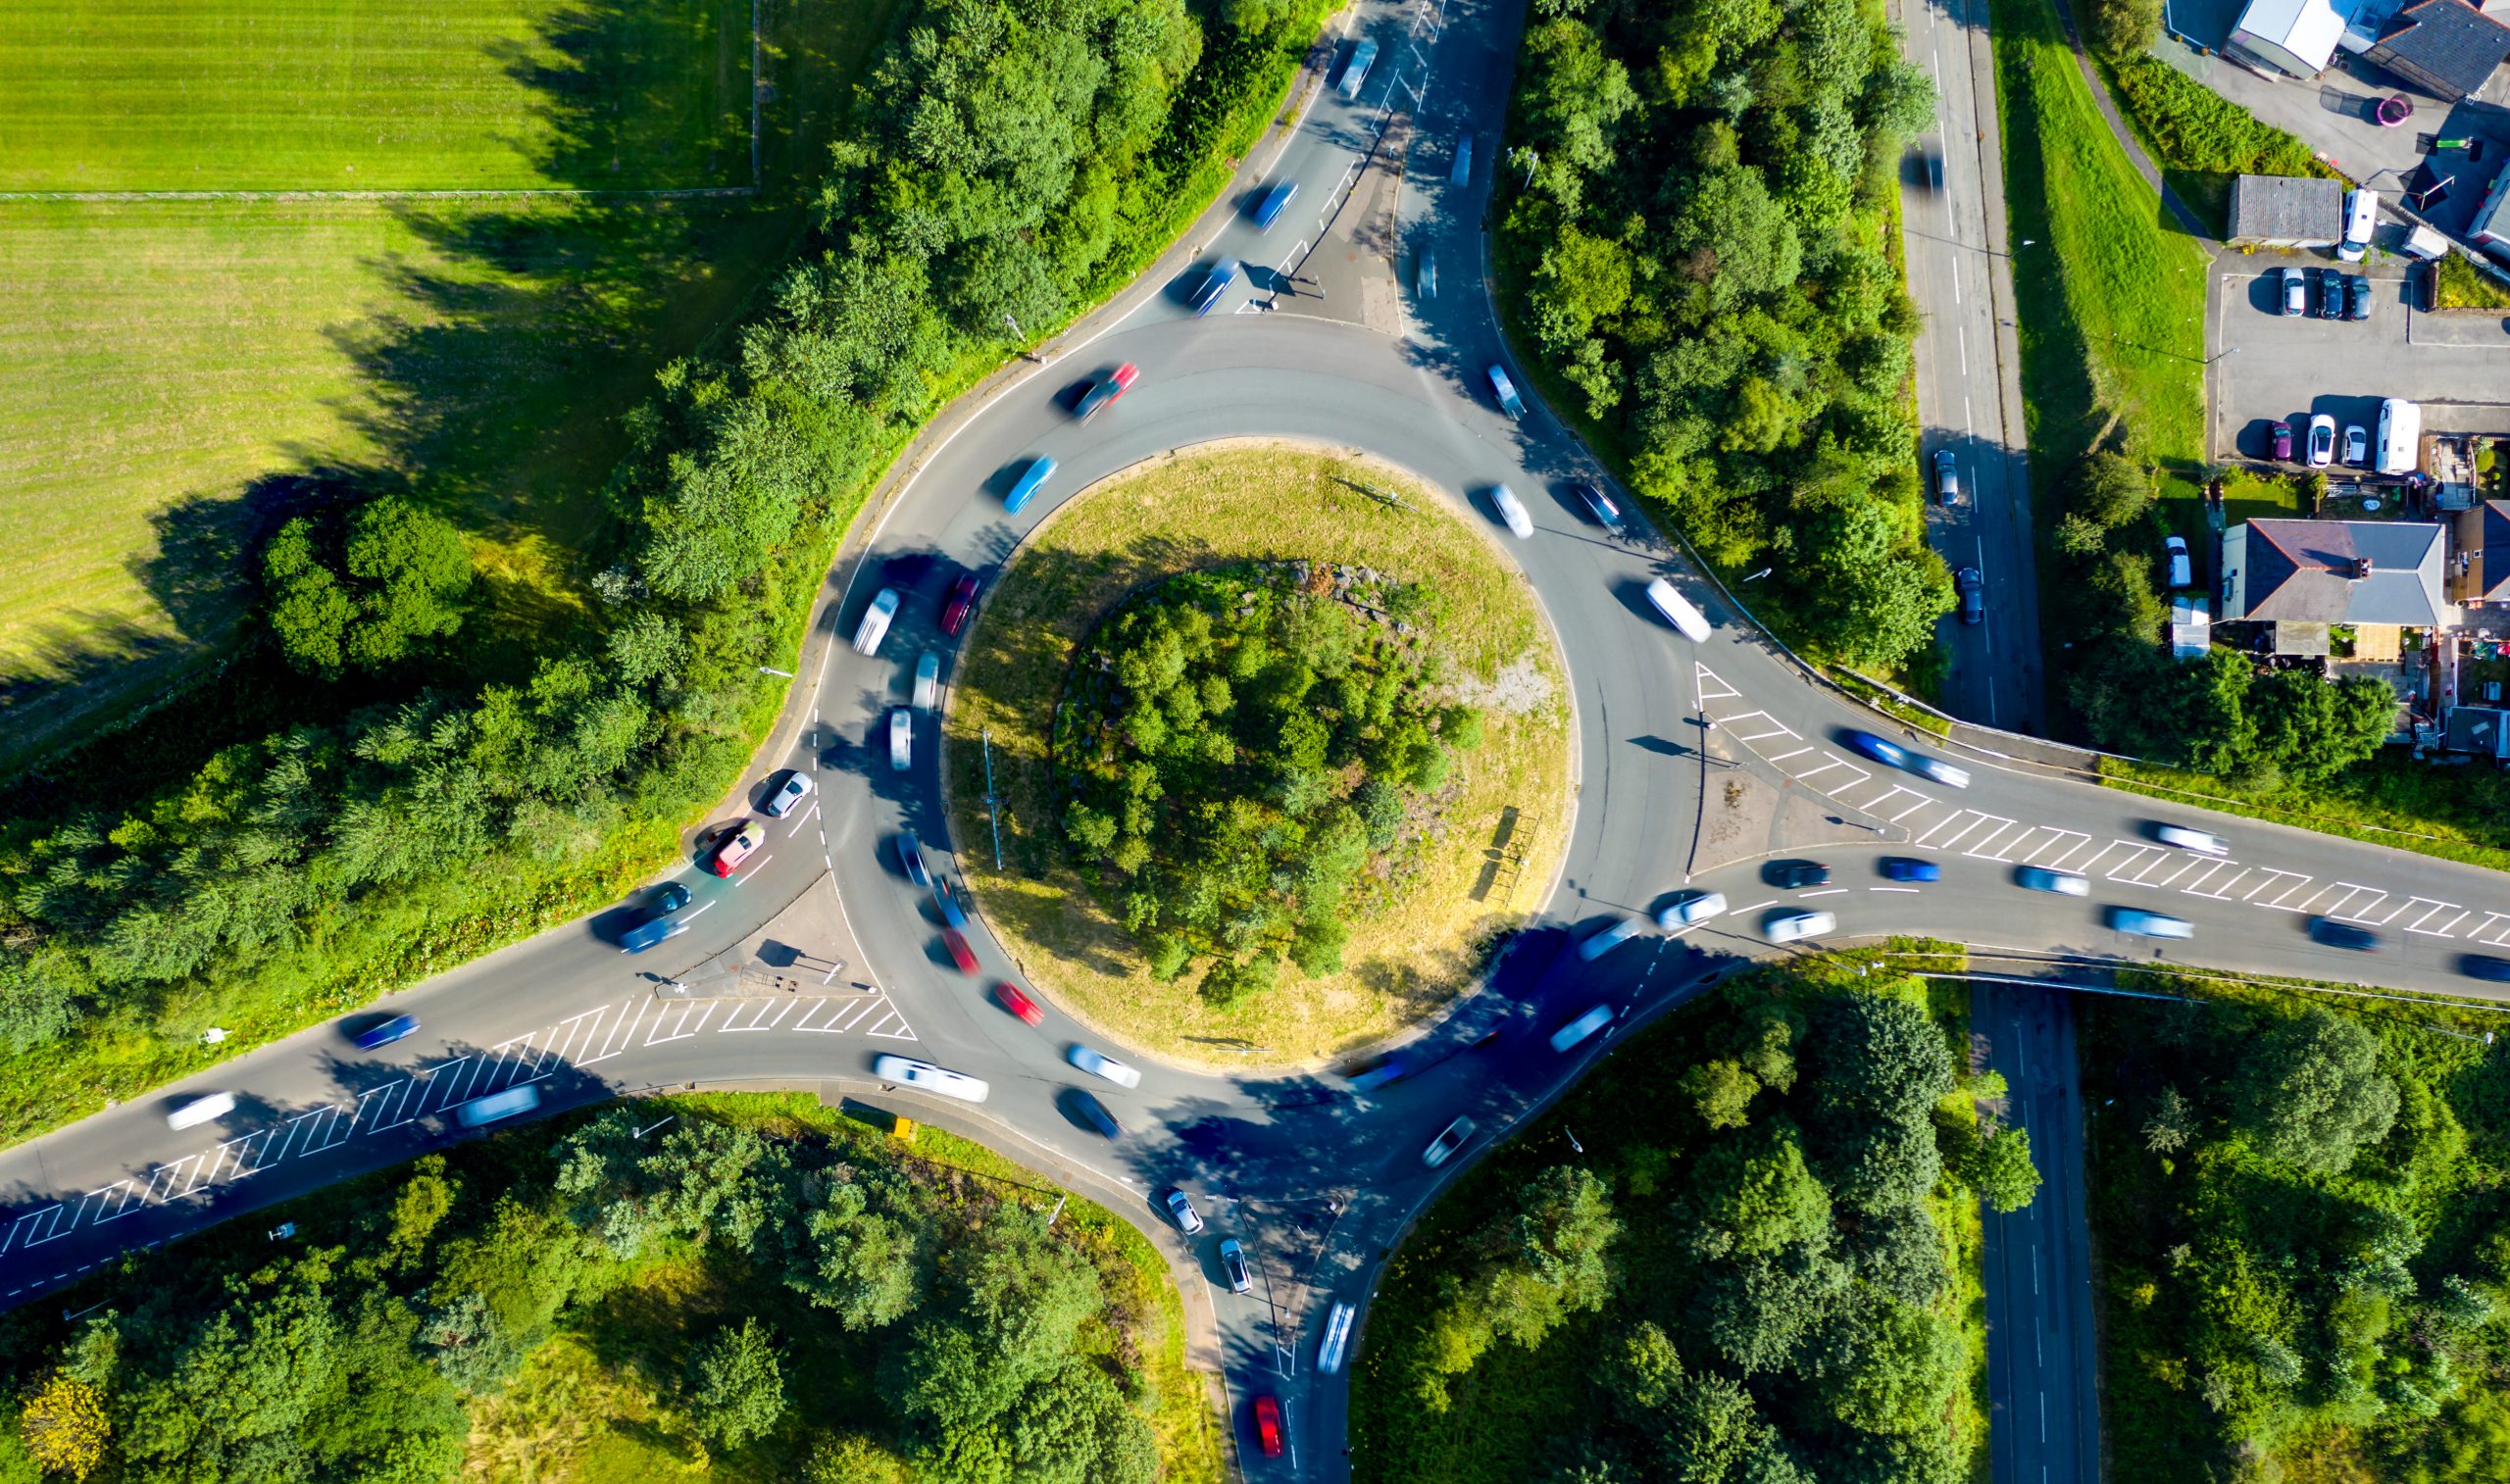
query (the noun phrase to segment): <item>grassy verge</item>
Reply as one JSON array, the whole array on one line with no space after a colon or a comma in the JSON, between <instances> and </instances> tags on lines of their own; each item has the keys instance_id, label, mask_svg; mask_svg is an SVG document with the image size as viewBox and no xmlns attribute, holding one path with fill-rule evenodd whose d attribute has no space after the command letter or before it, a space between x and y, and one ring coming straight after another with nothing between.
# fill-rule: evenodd
<instances>
[{"instance_id":1,"label":"grassy verge","mask_svg":"<svg viewBox=\"0 0 2510 1484\"><path fill-rule=\"evenodd\" d=\"M2486 310L2510 309L2510 287L2499 278L2480 269L2457 252L2453 251L2438 259L2434 268L2434 308L2441 310L2458 309Z\"/></svg>"},{"instance_id":2,"label":"grassy verge","mask_svg":"<svg viewBox=\"0 0 2510 1484\"><path fill-rule=\"evenodd\" d=\"M1220 1047L1248 1052L1226 1063L1310 1061L1386 1034L1441 1006L1478 971L1484 947L1519 921L1565 842L1556 821L1566 813L1569 715L1553 641L1522 577L1500 560L1489 537L1454 519L1436 492L1390 469L1310 449L1259 445L1208 449L1129 470L1069 503L1023 547L987 603L960 662L946 725L953 836L968 847L959 859L993 929L1032 978L1073 1014L1130 1043L1176 1061L1213 1065ZM1434 584L1453 616L1438 632L1466 693L1482 698L1485 743L1458 760L1456 779L1407 868L1366 918L1354 922L1343 972L1312 980L1286 965L1277 988L1224 1012L1207 1006L1188 979L1153 982L1134 944L1061 860L1054 839L1060 804L1046 758L1046 735L1072 652L1125 593L1174 571L1245 560L1341 563ZM1006 870L993 869L981 738L988 735ZM1486 875L1500 836L1528 849L1514 881ZM1259 490L1264 520L1245 519Z\"/></svg>"},{"instance_id":3,"label":"grassy verge","mask_svg":"<svg viewBox=\"0 0 2510 1484\"><path fill-rule=\"evenodd\" d=\"M2139 54L2105 68L2122 113L2164 174L2167 185L2198 211L2218 237L2227 231L2229 191L2234 177L2241 173L2343 179L2340 173L2321 160L2299 138L2266 124L2193 78L2150 55Z\"/></svg>"},{"instance_id":4,"label":"grassy verge","mask_svg":"<svg viewBox=\"0 0 2510 1484\"><path fill-rule=\"evenodd\" d=\"M2491 868L2510 870L2510 776L2497 769L2435 767L2414 762L2392 747L2328 780L2306 785L2284 783L2251 788L2232 780L2146 765L2101 759L2101 780L2110 787L2272 821Z\"/></svg>"}]
</instances>

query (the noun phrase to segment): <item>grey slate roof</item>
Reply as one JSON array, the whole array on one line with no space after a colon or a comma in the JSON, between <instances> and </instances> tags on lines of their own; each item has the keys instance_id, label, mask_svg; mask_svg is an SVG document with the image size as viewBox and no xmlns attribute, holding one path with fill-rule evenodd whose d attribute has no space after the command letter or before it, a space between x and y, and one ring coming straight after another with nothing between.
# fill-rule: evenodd
<instances>
[{"instance_id":1,"label":"grey slate roof","mask_svg":"<svg viewBox=\"0 0 2510 1484\"><path fill-rule=\"evenodd\" d=\"M2442 623L2447 612L2440 588L2443 528L2435 523L2262 519L2247 522L2242 552L2245 618L2268 620L2291 619L2430 626ZM2370 559L2368 575L2354 577L2357 557Z\"/></svg>"},{"instance_id":2,"label":"grey slate roof","mask_svg":"<svg viewBox=\"0 0 2510 1484\"><path fill-rule=\"evenodd\" d=\"M2333 243L2341 235L2343 187L2340 181L2316 177L2287 177L2241 174L2235 177L2230 199L2230 241Z\"/></svg>"},{"instance_id":3,"label":"grey slate roof","mask_svg":"<svg viewBox=\"0 0 2510 1484\"><path fill-rule=\"evenodd\" d=\"M2481 542L2477 562L2484 587L2473 596L2488 601L2501 597L2510 586L2510 502L2492 500L2484 503L2481 514Z\"/></svg>"},{"instance_id":4,"label":"grey slate roof","mask_svg":"<svg viewBox=\"0 0 2510 1484\"><path fill-rule=\"evenodd\" d=\"M2402 11L2365 59L2387 69L2444 100L2454 101L2476 95L2510 51L2510 29L2460 0L2422 0Z\"/></svg>"}]
</instances>

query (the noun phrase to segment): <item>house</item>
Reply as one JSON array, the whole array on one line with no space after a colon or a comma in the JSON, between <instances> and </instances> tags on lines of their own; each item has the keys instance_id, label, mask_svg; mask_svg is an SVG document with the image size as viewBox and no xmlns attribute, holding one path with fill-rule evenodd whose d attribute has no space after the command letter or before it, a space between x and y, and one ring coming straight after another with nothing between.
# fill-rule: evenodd
<instances>
[{"instance_id":1,"label":"house","mask_svg":"<svg viewBox=\"0 0 2510 1484\"><path fill-rule=\"evenodd\" d=\"M2224 48L2236 58L2306 80L2315 79L2326 70L2348 24L2348 14L2328 0L2249 0Z\"/></svg>"},{"instance_id":2,"label":"house","mask_svg":"<svg viewBox=\"0 0 2510 1484\"><path fill-rule=\"evenodd\" d=\"M2496 179L2469 223L2467 236L2475 245L2497 257L2510 258L2510 169L2505 169Z\"/></svg>"},{"instance_id":3,"label":"house","mask_svg":"<svg viewBox=\"0 0 2510 1484\"><path fill-rule=\"evenodd\" d=\"M2283 628L2291 626L2295 636L2324 633L2321 625L2345 623L2361 631L2357 643L2393 653L2400 628L2453 625L2459 617L2443 597L2446 527L2436 523L2275 519L2234 524L2224 535L2222 621L2272 621L2278 625L2277 650L2283 652Z\"/></svg>"},{"instance_id":4,"label":"house","mask_svg":"<svg viewBox=\"0 0 2510 1484\"><path fill-rule=\"evenodd\" d=\"M2457 513L2453 520L2456 555L2448 573L2447 592L2451 601L2468 607L2510 606L2510 503L2493 499Z\"/></svg>"},{"instance_id":5,"label":"house","mask_svg":"<svg viewBox=\"0 0 2510 1484\"><path fill-rule=\"evenodd\" d=\"M2332 248L2341 236L2344 187L2341 181L2327 178L2268 176L2243 174L2234 177L2230 195L2228 244L2239 247L2300 248Z\"/></svg>"},{"instance_id":6,"label":"house","mask_svg":"<svg viewBox=\"0 0 2510 1484\"><path fill-rule=\"evenodd\" d=\"M2420 0L2401 11L2363 57L2432 96L2451 103L2475 98L2510 51L2510 29L2462 0Z\"/></svg>"}]
</instances>

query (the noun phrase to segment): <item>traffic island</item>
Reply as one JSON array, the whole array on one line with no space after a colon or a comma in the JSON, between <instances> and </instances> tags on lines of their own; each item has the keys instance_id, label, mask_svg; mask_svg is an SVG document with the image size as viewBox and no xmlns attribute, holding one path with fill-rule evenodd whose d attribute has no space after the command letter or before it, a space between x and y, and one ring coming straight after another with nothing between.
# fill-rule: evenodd
<instances>
[{"instance_id":1,"label":"traffic island","mask_svg":"<svg viewBox=\"0 0 2510 1484\"><path fill-rule=\"evenodd\" d=\"M944 773L957 859L989 928L1038 990L1109 1039L1171 1062L1210 1068L1314 1064L1423 1020L1474 984L1491 949L1544 898L1568 831L1571 719L1558 646L1530 589L1480 518L1402 470L1337 450L1232 441L1137 465L1072 498L1014 554L969 637L946 712Z\"/></svg>"}]
</instances>

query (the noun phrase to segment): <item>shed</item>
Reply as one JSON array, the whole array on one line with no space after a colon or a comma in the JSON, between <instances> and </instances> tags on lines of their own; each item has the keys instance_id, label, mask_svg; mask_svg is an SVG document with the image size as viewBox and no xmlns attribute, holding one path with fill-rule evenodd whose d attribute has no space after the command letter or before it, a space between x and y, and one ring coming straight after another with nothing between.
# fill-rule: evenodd
<instances>
[{"instance_id":1,"label":"shed","mask_svg":"<svg viewBox=\"0 0 2510 1484\"><path fill-rule=\"evenodd\" d=\"M2183 593L2174 596L2172 603L2171 637L2173 657L2180 660L2202 659L2210 644L2210 601L2202 595Z\"/></svg>"},{"instance_id":2,"label":"shed","mask_svg":"<svg viewBox=\"0 0 2510 1484\"><path fill-rule=\"evenodd\" d=\"M2475 98L2510 51L2510 29L2461 0L2421 0L2400 12L2364 58L2436 98L2453 103Z\"/></svg>"},{"instance_id":3,"label":"shed","mask_svg":"<svg viewBox=\"0 0 2510 1484\"><path fill-rule=\"evenodd\" d=\"M2306 80L2317 78L2327 68L2347 26L2348 16L2329 0L2249 0L2225 46L2227 50L2257 64Z\"/></svg>"},{"instance_id":4,"label":"shed","mask_svg":"<svg viewBox=\"0 0 2510 1484\"><path fill-rule=\"evenodd\" d=\"M2495 180L2469 223L2467 236L2474 244L2498 257L2510 258L2510 169L2505 169Z\"/></svg>"},{"instance_id":5,"label":"shed","mask_svg":"<svg viewBox=\"0 0 2510 1484\"><path fill-rule=\"evenodd\" d=\"M2339 180L2315 177L2291 177L2243 174L2234 177L2230 196L2228 243L2234 246L2294 248L2333 247L2341 236L2344 187Z\"/></svg>"},{"instance_id":6,"label":"shed","mask_svg":"<svg viewBox=\"0 0 2510 1484\"><path fill-rule=\"evenodd\" d=\"M2491 708L2457 706L2445 711L2442 746L2445 750L2492 757L2496 759L2510 759L2510 712Z\"/></svg>"}]
</instances>

